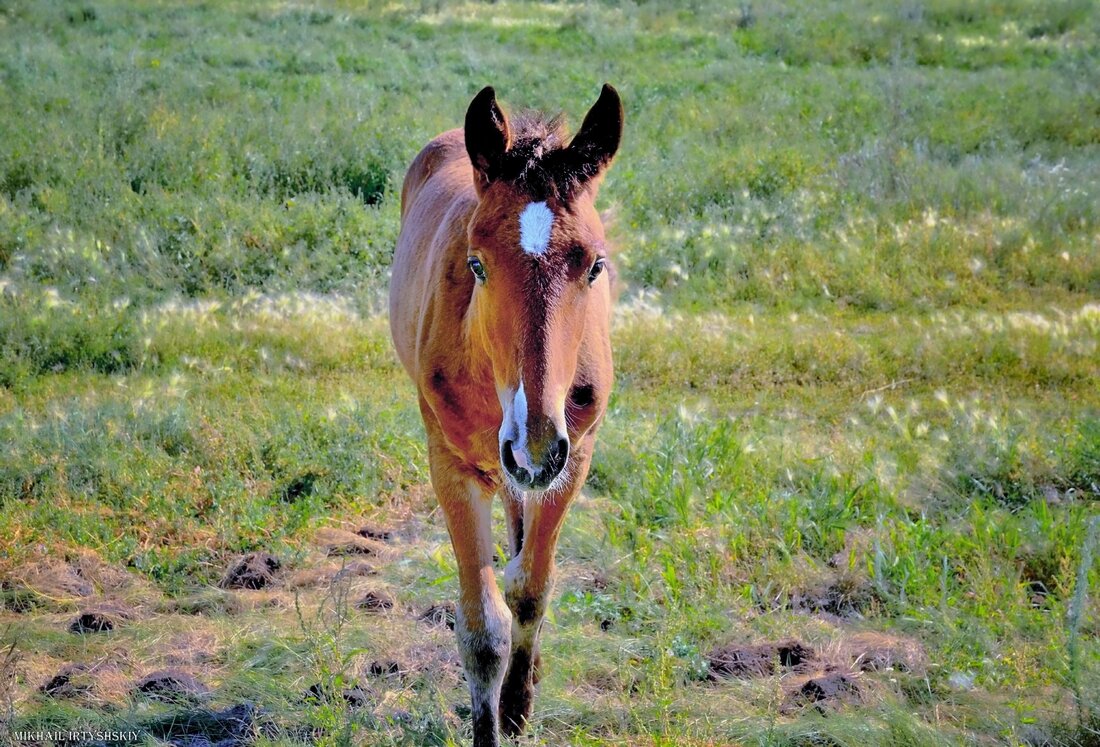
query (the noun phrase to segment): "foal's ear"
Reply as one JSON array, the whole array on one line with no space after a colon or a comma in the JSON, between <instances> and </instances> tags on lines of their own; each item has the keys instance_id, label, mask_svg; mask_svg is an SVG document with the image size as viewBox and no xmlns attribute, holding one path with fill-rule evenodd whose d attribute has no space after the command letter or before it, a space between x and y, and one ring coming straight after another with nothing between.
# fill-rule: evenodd
<instances>
[{"instance_id":1,"label":"foal's ear","mask_svg":"<svg viewBox=\"0 0 1100 747\"><path fill-rule=\"evenodd\" d=\"M465 118L464 133L466 149L473 166L475 186L480 195L498 175L501 161L510 144L510 133L507 119L496 101L494 88L487 86L476 95L469 106Z\"/></svg>"},{"instance_id":2,"label":"foal's ear","mask_svg":"<svg viewBox=\"0 0 1100 747\"><path fill-rule=\"evenodd\" d=\"M613 87L605 83L597 101L588 112L580 129L569 145L569 150L580 181L584 183L600 175L609 165L620 145L623 130L624 112L619 94Z\"/></svg>"}]
</instances>

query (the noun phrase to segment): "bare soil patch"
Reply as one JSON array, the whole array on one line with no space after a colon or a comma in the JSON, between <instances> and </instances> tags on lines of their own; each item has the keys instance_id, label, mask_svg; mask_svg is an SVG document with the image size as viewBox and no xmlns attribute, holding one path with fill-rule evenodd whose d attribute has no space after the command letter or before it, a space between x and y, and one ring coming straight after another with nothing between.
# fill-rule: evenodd
<instances>
[{"instance_id":1,"label":"bare soil patch","mask_svg":"<svg viewBox=\"0 0 1100 747\"><path fill-rule=\"evenodd\" d=\"M776 643L766 643L754 645L730 645L714 649L707 657L709 668L709 680L734 678L747 679L770 676L776 673L777 667L788 670L808 665L815 657L814 649L796 640L788 640Z\"/></svg>"},{"instance_id":2,"label":"bare soil patch","mask_svg":"<svg viewBox=\"0 0 1100 747\"><path fill-rule=\"evenodd\" d=\"M855 633L846 637L840 642L840 653L851 665L852 669L865 672L874 672L892 670L909 673L923 674L927 667L927 657L921 644L913 639L870 631Z\"/></svg>"},{"instance_id":3,"label":"bare soil patch","mask_svg":"<svg viewBox=\"0 0 1100 747\"><path fill-rule=\"evenodd\" d=\"M324 528L317 531L314 537L315 544L319 547L329 556L361 556L382 558L390 555L390 550L384 542L366 537L357 533L333 528Z\"/></svg>"},{"instance_id":4,"label":"bare soil patch","mask_svg":"<svg viewBox=\"0 0 1100 747\"><path fill-rule=\"evenodd\" d=\"M454 630L456 617L456 606L454 602L449 600L432 604L419 615L418 619L432 626L440 627L445 626L450 630Z\"/></svg>"},{"instance_id":5,"label":"bare soil patch","mask_svg":"<svg viewBox=\"0 0 1100 747\"><path fill-rule=\"evenodd\" d=\"M379 659L371 662L368 668L369 673L373 676L378 677L399 677L410 672L412 668L405 663L394 659Z\"/></svg>"},{"instance_id":6,"label":"bare soil patch","mask_svg":"<svg viewBox=\"0 0 1100 747\"><path fill-rule=\"evenodd\" d=\"M210 689L190 674L180 669L166 669L153 672L140 679L134 686L133 693L163 702L175 703L196 701L210 694Z\"/></svg>"},{"instance_id":7,"label":"bare soil patch","mask_svg":"<svg viewBox=\"0 0 1100 747\"><path fill-rule=\"evenodd\" d=\"M277 557L265 552L254 552L237 559L231 564L219 584L222 589L262 589L275 582L276 574L281 568L281 563Z\"/></svg>"},{"instance_id":8,"label":"bare soil patch","mask_svg":"<svg viewBox=\"0 0 1100 747\"><path fill-rule=\"evenodd\" d=\"M339 693L339 699L352 708L362 708L369 705L371 698L369 693L360 686L356 685L351 687L341 689ZM326 703L331 702L335 699L330 691L319 683L315 683L308 688L303 696L303 701L314 703Z\"/></svg>"},{"instance_id":9,"label":"bare soil patch","mask_svg":"<svg viewBox=\"0 0 1100 747\"><path fill-rule=\"evenodd\" d=\"M85 634L109 632L115 630L127 619L128 615L116 609L90 609L80 613L68 626L69 631L76 634Z\"/></svg>"},{"instance_id":10,"label":"bare soil patch","mask_svg":"<svg viewBox=\"0 0 1100 747\"><path fill-rule=\"evenodd\" d=\"M208 747L212 744L238 745L252 743L260 733L264 722L264 711L250 703L242 703L223 710L197 709L177 712L145 725L146 732L152 737L187 747Z\"/></svg>"},{"instance_id":11,"label":"bare soil patch","mask_svg":"<svg viewBox=\"0 0 1100 747\"><path fill-rule=\"evenodd\" d=\"M91 692L93 688L93 682L90 675L91 669L89 665L81 663L71 663L64 666L40 687L38 691L47 696L57 698L71 698L85 695Z\"/></svg>"},{"instance_id":12,"label":"bare soil patch","mask_svg":"<svg viewBox=\"0 0 1100 747\"><path fill-rule=\"evenodd\" d=\"M388 527L383 525L373 523L369 523L361 526L355 533L360 536L372 540L384 542L392 542L396 535L395 531Z\"/></svg>"},{"instance_id":13,"label":"bare soil patch","mask_svg":"<svg viewBox=\"0 0 1100 747\"><path fill-rule=\"evenodd\" d=\"M921 674L927 669L927 657L921 644L914 639L871 631L860 631L841 637L831 644L816 649L796 640L750 644L730 644L714 648L707 657L710 680L734 678L749 679L771 676L778 673L789 672L805 675L815 671L855 676L862 672L896 671ZM823 686L823 690L828 696L829 688Z\"/></svg>"},{"instance_id":14,"label":"bare soil patch","mask_svg":"<svg viewBox=\"0 0 1100 747\"><path fill-rule=\"evenodd\" d=\"M286 587L290 589L321 588L350 579L367 577L377 575L377 569L367 561L359 560L355 560L345 563L337 563L329 562L296 571L286 577Z\"/></svg>"},{"instance_id":15,"label":"bare soil patch","mask_svg":"<svg viewBox=\"0 0 1100 747\"><path fill-rule=\"evenodd\" d=\"M790 713L811 705L821 712L846 704L859 702L862 691L855 676L840 672L827 672L813 676L789 691L782 708L783 711Z\"/></svg>"},{"instance_id":16,"label":"bare soil patch","mask_svg":"<svg viewBox=\"0 0 1100 747\"><path fill-rule=\"evenodd\" d=\"M238 615L248 608L237 594L223 589L209 588L170 601L161 607L163 612L185 615L231 616Z\"/></svg>"},{"instance_id":17,"label":"bare soil patch","mask_svg":"<svg viewBox=\"0 0 1100 747\"><path fill-rule=\"evenodd\" d=\"M100 597L123 606L136 607L160 596L159 591L150 583L136 574L103 561L95 552L88 550L69 551L64 558L43 558L11 568L0 567L4 579L0 583L0 608L20 613L30 612L37 609L58 610L71 609L92 597Z\"/></svg>"},{"instance_id":18,"label":"bare soil patch","mask_svg":"<svg viewBox=\"0 0 1100 747\"><path fill-rule=\"evenodd\" d=\"M395 599L390 593L383 590L370 590L355 604L356 608L367 612L384 612L393 609L396 603Z\"/></svg>"}]
</instances>

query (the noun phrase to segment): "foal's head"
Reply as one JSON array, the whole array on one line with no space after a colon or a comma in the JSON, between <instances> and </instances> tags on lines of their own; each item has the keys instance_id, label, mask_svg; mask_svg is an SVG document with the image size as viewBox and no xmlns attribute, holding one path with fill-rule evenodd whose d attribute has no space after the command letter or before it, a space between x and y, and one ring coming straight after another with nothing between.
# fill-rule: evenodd
<instances>
[{"instance_id":1,"label":"foal's head","mask_svg":"<svg viewBox=\"0 0 1100 747\"><path fill-rule=\"evenodd\" d=\"M596 404L590 387L570 391L576 375L589 306L594 303L608 304L609 282L603 227L593 203L598 182L619 148L624 113L617 91L606 85L577 133L567 145L557 120L518 117L513 127L498 105L492 87L483 89L472 101L465 119L465 144L472 163L479 202L469 230L469 268L475 277L473 325L489 353L503 416L499 434L501 465L513 483L523 491L542 491L554 485L568 463L571 439L592 424L591 410ZM610 365L610 360L599 362L597 351L586 351L586 365Z\"/></svg>"}]
</instances>

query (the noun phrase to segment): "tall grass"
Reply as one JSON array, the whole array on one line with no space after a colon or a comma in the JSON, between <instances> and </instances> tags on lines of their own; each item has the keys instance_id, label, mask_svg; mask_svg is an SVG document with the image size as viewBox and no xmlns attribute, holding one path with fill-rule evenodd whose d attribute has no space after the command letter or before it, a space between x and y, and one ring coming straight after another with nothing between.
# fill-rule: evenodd
<instances>
[{"instance_id":1,"label":"tall grass","mask_svg":"<svg viewBox=\"0 0 1100 747\"><path fill-rule=\"evenodd\" d=\"M0 626L27 644L2 666L10 722L31 727L158 723L175 712L130 694L132 681L158 666L186 666L213 686L216 706L253 699L269 712L271 743L457 744L467 732L450 634L417 620L423 608L453 595L455 566L430 487L416 395L393 355L383 308L405 166L429 138L458 124L473 92L493 83L507 108L563 109L576 122L606 79L622 90L628 111L624 149L600 190L623 287L612 331L618 377L587 488L562 531L559 590L544 636L545 671L531 741L546 744L943 744L1080 738L1095 721L1097 495L1100 491L1100 262L1098 225L1100 13L1092 2L722 3L324 3L311 9L273 2L173 5L107 0L64 6L20 0L0 4L0 576ZM707 655L715 646L797 637L843 669L845 645L868 632L915 647L924 664L860 673L861 702L836 709L790 708L788 697L807 671L748 681L709 681ZM354 589L383 584L400 599L396 611L369 617L309 578L336 572L316 529L356 530L368 519L396 528L391 555L370 558ZM210 588L238 554L261 549L279 555L285 569L274 589L239 593ZM63 665L79 659L110 662L110 672L88 696L59 702L36 689ZM75 637L63 628L76 608L103 602L139 610L109 635ZM401 657L409 672L393 679L369 674L374 657ZM338 692L355 681L370 694L365 709L346 707ZM300 696L314 683L329 697L309 704Z\"/></svg>"},{"instance_id":2,"label":"tall grass","mask_svg":"<svg viewBox=\"0 0 1100 747\"><path fill-rule=\"evenodd\" d=\"M1094 516L1088 526L1088 531L1082 542L1073 593L1067 615L1067 627L1068 631L1067 652L1069 676L1074 695L1078 722L1082 727L1090 721L1089 709L1094 705L1091 700L1084 695L1082 689L1083 663L1080 649L1081 643L1080 638L1084 612L1088 597L1089 579L1093 564L1093 555L1100 532L1100 518Z\"/></svg>"}]
</instances>

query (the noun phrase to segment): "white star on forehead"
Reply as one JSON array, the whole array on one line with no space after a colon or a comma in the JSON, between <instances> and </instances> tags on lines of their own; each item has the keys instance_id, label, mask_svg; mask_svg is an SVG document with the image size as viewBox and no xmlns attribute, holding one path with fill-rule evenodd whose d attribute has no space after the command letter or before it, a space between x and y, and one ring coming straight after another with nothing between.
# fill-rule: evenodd
<instances>
[{"instance_id":1,"label":"white star on forehead","mask_svg":"<svg viewBox=\"0 0 1100 747\"><path fill-rule=\"evenodd\" d=\"M527 205L520 216L520 243L522 248L527 254L540 255L545 253L549 245L551 231L554 219L553 214L545 202L532 202Z\"/></svg>"}]
</instances>

